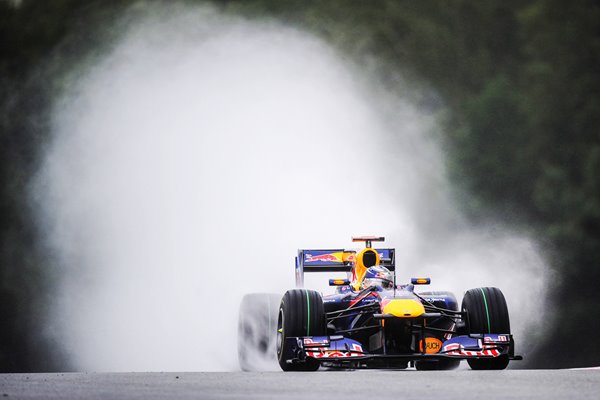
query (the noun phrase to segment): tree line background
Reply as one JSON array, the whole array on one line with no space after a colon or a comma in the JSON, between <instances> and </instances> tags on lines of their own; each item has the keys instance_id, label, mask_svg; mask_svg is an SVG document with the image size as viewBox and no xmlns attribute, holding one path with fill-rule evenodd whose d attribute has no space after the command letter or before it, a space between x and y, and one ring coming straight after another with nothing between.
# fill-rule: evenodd
<instances>
[{"instance_id":1,"label":"tree line background","mask_svg":"<svg viewBox=\"0 0 600 400\"><path fill-rule=\"evenodd\" d=\"M261 19L268 18L313 32L357 61L377 58L382 78L392 81L400 76L420 87L433 90L440 95L441 104L421 104L438 110L451 179L463 210L477 224L493 218L535 236L549 255L554 278L549 304L558 321L539 350L525 362L532 367L563 367L600 365L600 342L594 339L600 328L598 315L600 274L600 3L594 0L567 2L559 0L437 0L423 1L401 0L269 0L187 1L183 3L211 4L225 12ZM63 82L63 66L93 61L118 35L110 31L111 23L133 7L141 9L158 1L112 0L0 1L0 372L69 370L68 359L55 342L51 343L43 331L53 284L52 261L45 258L44 244L39 235L28 189L49 138L50 107Z\"/></svg>"}]
</instances>

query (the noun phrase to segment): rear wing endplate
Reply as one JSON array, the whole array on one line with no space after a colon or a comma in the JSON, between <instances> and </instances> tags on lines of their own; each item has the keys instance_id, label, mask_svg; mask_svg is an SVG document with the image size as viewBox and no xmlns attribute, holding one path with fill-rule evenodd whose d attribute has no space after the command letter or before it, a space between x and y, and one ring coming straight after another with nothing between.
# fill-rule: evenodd
<instances>
[{"instance_id":1,"label":"rear wing endplate","mask_svg":"<svg viewBox=\"0 0 600 400\"><path fill-rule=\"evenodd\" d=\"M349 273L353 270L356 253L356 250L332 249L317 249L313 250L305 249L303 250L298 250L298 254L295 259L296 287L300 288L304 286L304 272L345 272ZM384 266L391 271L395 271L395 249L387 248L385 249L372 249L378 252L381 260L380 265Z\"/></svg>"}]
</instances>

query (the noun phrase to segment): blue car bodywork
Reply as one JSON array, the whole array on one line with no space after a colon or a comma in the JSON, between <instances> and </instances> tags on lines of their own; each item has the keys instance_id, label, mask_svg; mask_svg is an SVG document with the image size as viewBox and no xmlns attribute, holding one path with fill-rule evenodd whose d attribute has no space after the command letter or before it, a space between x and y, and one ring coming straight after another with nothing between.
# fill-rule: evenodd
<instances>
[{"instance_id":1,"label":"blue car bodywork","mask_svg":"<svg viewBox=\"0 0 600 400\"><path fill-rule=\"evenodd\" d=\"M322 366L344 368L404 368L416 365L418 369L451 369L457 366L460 360L478 360L503 359L507 361L523 359L515 354L513 336L508 332L475 332L471 329L468 312L460 309L455 296L449 292L415 292L415 285L430 283L430 278L414 278L410 284L397 284L394 277L394 288L371 287L364 289L353 283L357 278L356 265L362 260L356 260L363 255L351 250L330 249L326 250L299 250L295 265L297 287L303 288L305 272L318 272L339 271L348 273L348 279L332 279L329 284L336 287L335 293L322 297L327 335L284 337L279 340L285 340L284 352L281 356L287 364L318 363ZM395 272L395 250L390 248L377 249L370 248L370 241L367 249L377 252L377 263Z\"/></svg>"}]
</instances>

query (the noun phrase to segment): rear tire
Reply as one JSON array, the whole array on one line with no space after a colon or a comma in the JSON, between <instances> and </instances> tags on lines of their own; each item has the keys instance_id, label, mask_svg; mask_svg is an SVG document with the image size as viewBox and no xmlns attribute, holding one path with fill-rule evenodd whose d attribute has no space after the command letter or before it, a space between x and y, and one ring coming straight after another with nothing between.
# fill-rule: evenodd
<instances>
[{"instance_id":1,"label":"rear tire","mask_svg":"<svg viewBox=\"0 0 600 400\"><path fill-rule=\"evenodd\" d=\"M508 309L504 295L499 288L489 287L468 290L465 294L462 304L462 310L468 314L468 322L466 328L469 333L510 333L510 326ZM497 357L488 359L468 359L467 361L472 370L498 370L505 369L509 362L508 354Z\"/></svg>"},{"instance_id":2,"label":"rear tire","mask_svg":"<svg viewBox=\"0 0 600 400\"><path fill-rule=\"evenodd\" d=\"M307 359L306 363L296 364L288 364L286 358L289 350L286 338L291 337L316 336L324 336L327 334L326 327L326 322L322 297L318 292L310 290L300 289L294 289L286 292L281 301L279 312L277 330L277 356L280 367L284 371L316 371L320 365L315 359Z\"/></svg>"},{"instance_id":3,"label":"rear tire","mask_svg":"<svg viewBox=\"0 0 600 400\"><path fill-rule=\"evenodd\" d=\"M238 359L240 367L243 371L260 371L277 370L275 353L276 346L277 319L281 295L276 294L255 293L245 295L241 302L238 321Z\"/></svg>"}]
</instances>

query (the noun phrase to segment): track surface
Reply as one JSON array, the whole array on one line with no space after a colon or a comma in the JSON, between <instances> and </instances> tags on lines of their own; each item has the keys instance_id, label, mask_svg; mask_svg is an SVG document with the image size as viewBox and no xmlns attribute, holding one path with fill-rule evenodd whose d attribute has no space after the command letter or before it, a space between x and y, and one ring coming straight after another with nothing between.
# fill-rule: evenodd
<instances>
[{"instance_id":1,"label":"track surface","mask_svg":"<svg viewBox=\"0 0 600 400\"><path fill-rule=\"evenodd\" d=\"M315 373L289 373L275 372L253 373L170 373L82 373L48 374L0 374L0 399L242 399L363 399L367 398L390 399L456 399L473 398L494 399L596 399L600 390L600 370L532 370L480 371L462 370L442 372L404 371L323 371Z\"/></svg>"}]
</instances>

